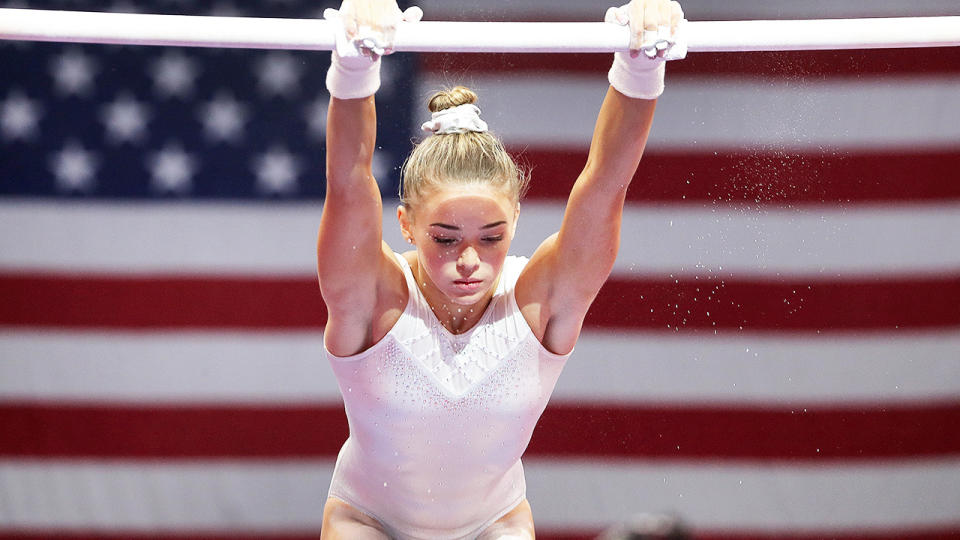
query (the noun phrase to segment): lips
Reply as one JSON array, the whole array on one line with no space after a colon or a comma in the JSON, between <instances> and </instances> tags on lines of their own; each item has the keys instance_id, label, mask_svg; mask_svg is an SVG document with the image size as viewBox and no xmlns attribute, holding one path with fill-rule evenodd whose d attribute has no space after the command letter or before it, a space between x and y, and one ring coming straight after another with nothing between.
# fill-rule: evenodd
<instances>
[{"instance_id":1,"label":"lips","mask_svg":"<svg viewBox=\"0 0 960 540\"><path fill-rule=\"evenodd\" d=\"M459 280L455 280L454 284L457 290L467 293L472 293L477 291L481 288L483 284L483 280L471 279L461 279Z\"/></svg>"}]
</instances>

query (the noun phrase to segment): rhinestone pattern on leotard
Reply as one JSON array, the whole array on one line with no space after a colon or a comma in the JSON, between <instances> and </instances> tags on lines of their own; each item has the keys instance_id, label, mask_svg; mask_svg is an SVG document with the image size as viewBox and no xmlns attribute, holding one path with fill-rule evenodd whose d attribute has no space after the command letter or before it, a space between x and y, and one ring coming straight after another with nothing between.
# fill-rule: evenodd
<instances>
[{"instance_id":1,"label":"rhinestone pattern on leotard","mask_svg":"<svg viewBox=\"0 0 960 540\"><path fill-rule=\"evenodd\" d=\"M501 306L491 305L474 328L463 334L453 334L444 328L435 316L425 318L423 326L417 333L399 341L400 345L429 372L444 389L453 396L460 396L498 367L503 359L508 357L521 341L518 335L505 332L497 321L492 321Z\"/></svg>"}]
</instances>

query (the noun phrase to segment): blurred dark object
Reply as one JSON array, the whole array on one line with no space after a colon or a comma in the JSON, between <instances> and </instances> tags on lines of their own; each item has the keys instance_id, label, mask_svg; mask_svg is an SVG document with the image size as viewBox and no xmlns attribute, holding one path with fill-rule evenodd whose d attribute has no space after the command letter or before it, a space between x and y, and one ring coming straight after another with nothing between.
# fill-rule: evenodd
<instances>
[{"instance_id":1,"label":"blurred dark object","mask_svg":"<svg viewBox=\"0 0 960 540\"><path fill-rule=\"evenodd\" d=\"M692 537L686 525L681 521L679 517L667 514L642 513L635 516L624 523L615 525L602 533L596 540L690 540Z\"/></svg>"}]
</instances>

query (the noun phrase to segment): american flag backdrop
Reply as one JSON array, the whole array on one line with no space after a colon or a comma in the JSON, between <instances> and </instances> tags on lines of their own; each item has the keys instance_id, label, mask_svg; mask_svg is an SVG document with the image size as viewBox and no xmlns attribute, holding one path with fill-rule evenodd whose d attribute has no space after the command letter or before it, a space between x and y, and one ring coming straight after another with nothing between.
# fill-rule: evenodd
<instances>
[{"instance_id":1,"label":"american flag backdrop","mask_svg":"<svg viewBox=\"0 0 960 540\"><path fill-rule=\"evenodd\" d=\"M648 148L627 199L621 252L523 460L539 539L584 539L639 512L669 512L688 522L698 539L960 539L960 47L907 50L700 54L671 64ZM316 283L314 245L324 191L325 53L109 46L0 42L0 538L317 538L333 462L348 431L340 397L322 349L324 311ZM486 121L534 175L512 251L527 255L560 224L565 198L586 157L592 126L605 91L609 55L397 55L386 59L378 106L380 129L375 171L385 193L385 240L402 247L394 216L399 168L426 113L425 98L442 85L465 84L477 90ZM769 0L688 1L683 5L690 20L930 15L960 15L956 0L845 2ZM317 18L328 1L0 1L2 7ZM421 3L429 20L600 20L608 4L600 1L430 0Z\"/></svg>"}]
</instances>

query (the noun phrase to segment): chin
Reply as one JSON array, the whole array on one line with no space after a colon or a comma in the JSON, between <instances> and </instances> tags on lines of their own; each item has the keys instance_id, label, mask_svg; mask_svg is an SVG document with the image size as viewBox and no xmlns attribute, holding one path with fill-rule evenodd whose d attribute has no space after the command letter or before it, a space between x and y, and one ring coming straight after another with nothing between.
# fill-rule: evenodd
<instances>
[{"instance_id":1,"label":"chin","mask_svg":"<svg viewBox=\"0 0 960 540\"><path fill-rule=\"evenodd\" d=\"M478 291L466 294L461 291L454 290L448 291L447 297L454 304L465 306L471 306L481 301L490 291L489 287Z\"/></svg>"}]
</instances>

